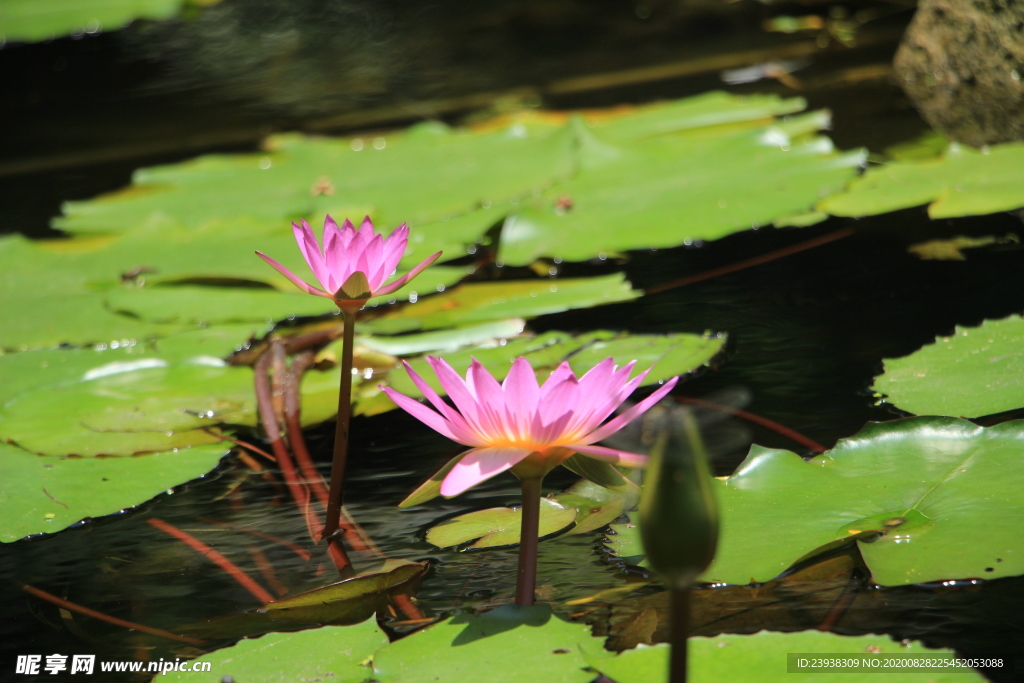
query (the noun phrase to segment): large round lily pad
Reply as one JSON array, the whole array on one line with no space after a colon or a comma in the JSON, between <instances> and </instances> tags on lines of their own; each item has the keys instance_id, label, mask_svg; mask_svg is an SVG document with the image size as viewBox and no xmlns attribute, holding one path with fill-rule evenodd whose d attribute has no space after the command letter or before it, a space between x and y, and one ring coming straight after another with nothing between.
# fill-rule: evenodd
<instances>
[{"instance_id":1,"label":"large round lily pad","mask_svg":"<svg viewBox=\"0 0 1024 683\"><path fill-rule=\"evenodd\" d=\"M973 417L993 414L1024 407L1024 318L1015 315L998 321L986 321L977 327L957 327L952 336L939 338L909 356L886 360L884 373L875 379L874 390L902 410L916 414Z\"/></svg>"},{"instance_id":2,"label":"large round lily pad","mask_svg":"<svg viewBox=\"0 0 1024 683\"><path fill-rule=\"evenodd\" d=\"M487 681L491 683L524 683L542 680L546 683L589 683L594 675L585 671L586 664L579 647L581 643L593 640L586 625L568 623L552 615L547 607L518 607L506 605L495 610L479 615L461 614L395 642L377 652L373 660L374 680L384 683L426 683L436 681Z\"/></svg>"},{"instance_id":3,"label":"large round lily pad","mask_svg":"<svg viewBox=\"0 0 1024 683\"><path fill-rule=\"evenodd\" d=\"M701 579L738 584L769 581L801 559L834 542L855 538L874 582L883 585L899 585L948 579L995 578L1024 574L1024 545L1017 530L1024 521L1024 470L1020 467L1024 438L1024 422L1014 421L983 429L961 418L920 417L867 425L859 434L840 441L831 451L807 461L788 451L755 447L733 475L716 481L723 517L718 556ZM635 527L620 527L615 550L636 560L643 553Z\"/></svg>"},{"instance_id":4,"label":"large round lily pad","mask_svg":"<svg viewBox=\"0 0 1024 683\"><path fill-rule=\"evenodd\" d=\"M209 671L169 672L157 680L178 681L189 683L220 683L229 678L240 683L248 682L275 683L310 683L329 680L333 683L364 683L373 671L363 664L375 651L388 644L388 638L372 617L359 624L348 626L330 626L293 633L272 633L253 639L242 640L236 645L213 652L191 661L186 666L200 669L209 663Z\"/></svg>"},{"instance_id":5,"label":"large round lily pad","mask_svg":"<svg viewBox=\"0 0 1024 683\"><path fill-rule=\"evenodd\" d=\"M64 458L42 457L0 442L0 460L4 474L0 484L0 542L11 542L32 534L56 532L85 518L107 515L138 505L171 488L191 479L200 477L212 470L228 450L220 444L149 454L132 458Z\"/></svg>"},{"instance_id":6,"label":"large round lily pad","mask_svg":"<svg viewBox=\"0 0 1024 683\"><path fill-rule=\"evenodd\" d=\"M762 631L752 635L723 635L712 638L698 637L689 639L689 661L688 680L694 683L788 683L794 679L809 683L846 683L866 673L883 673L879 668L870 667L842 670L788 672L789 652L810 659L816 654L823 658L838 654L860 655L858 659L899 655L949 659L955 654L952 650L926 648L917 643L907 646L883 636L845 636L819 631L780 633ZM617 683L659 683L668 680L668 645L662 644L652 647L642 645L614 656L610 653L588 651L587 662ZM915 672L906 670L891 673L902 683L953 683L961 681L982 681L987 680L972 669L956 667L946 671Z\"/></svg>"}]
</instances>

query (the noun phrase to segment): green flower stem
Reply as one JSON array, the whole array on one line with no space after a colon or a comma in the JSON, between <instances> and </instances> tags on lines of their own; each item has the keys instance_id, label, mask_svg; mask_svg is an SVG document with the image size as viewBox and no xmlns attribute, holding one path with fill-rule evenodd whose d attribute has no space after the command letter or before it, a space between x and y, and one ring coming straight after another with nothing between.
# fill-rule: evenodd
<instances>
[{"instance_id":1,"label":"green flower stem","mask_svg":"<svg viewBox=\"0 0 1024 683\"><path fill-rule=\"evenodd\" d=\"M521 478L522 502L521 535L515 605L526 606L534 605L535 593L538 549L539 519L542 477Z\"/></svg>"},{"instance_id":2,"label":"green flower stem","mask_svg":"<svg viewBox=\"0 0 1024 683\"><path fill-rule=\"evenodd\" d=\"M670 652L669 677L669 683L685 683L687 679L687 660L691 588L675 587L670 590L670 616L671 620L670 633L670 640L671 648Z\"/></svg>"},{"instance_id":3,"label":"green flower stem","mask_svg":"<svg viewBox=\"0 0 1024 683\"><path fill-rule=\"evenodd\" d=\"M341 370L337 423L329 493L323 537L327 538L336 533L339 527L349 437L351 413L351 394L353 359L354 333L356 311L342 309L344 323Z\"/></svg>"}]
</instances>

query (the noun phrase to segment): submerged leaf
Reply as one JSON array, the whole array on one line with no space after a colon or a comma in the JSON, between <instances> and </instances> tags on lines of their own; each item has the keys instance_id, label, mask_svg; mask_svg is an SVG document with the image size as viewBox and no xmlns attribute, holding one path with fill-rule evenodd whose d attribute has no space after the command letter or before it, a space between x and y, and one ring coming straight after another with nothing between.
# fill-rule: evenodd
<instances>
[{"instance_id":1,"label":"submerged leaf","mask_svg":"<svg viewBox=\"0 0 1024 683\"><path fill-rule=\"evenodd\" d=\"M391 596L397 593L408 593L428 570L430 565L425 562L411 562L403 560L387 560L380 569L364 573L342 581L287 598L267 603L262 610L272 619L310 623L337 624L349 624L361 622L386 605Z\"/></svg>"},{"instance_id":2,"label":"submerged leaf","mask_svg":"<svg viewBox=\"0 0 1024 683\"><path fill-rule=\"evenodd\" d=\"M621 487L624 492L620 493L583 479L566 491L541 500L539 523L540 538L566 529L565 535L574 535L589 532L606 525L635 504L639 494L639 488L620 474L619 477L630 485ZM521 508L492 508L453 517L430 529L426 536L427 541L439 547L457 546L478 539L468 548L473 549L519 544L521 528ZM426 484L403 502L402 508L425 501ZM440 482L450 467L446 467L431 479L437 481L437 490L431 498L439 494Z\"/></svg>"},{"instance_id":3,"label":"submerged leaf","mask_svg":"<svg viewBox=\"0 0 1024 683\"><path fill-rule=\"evenodd\" d=\"M504 507L486 509L463 514L445 521L431 528L426 535L426 540L436 546L442 548L462 545L471 541L476 541L468 547L474 549L514 545L519 543L522 518L522 508L511 508ZM542 538L562 530L574 523L577 515L577 509L565 507L551 498L541 498L540 508L539 535Z\"/></svg>"}]
</instances>

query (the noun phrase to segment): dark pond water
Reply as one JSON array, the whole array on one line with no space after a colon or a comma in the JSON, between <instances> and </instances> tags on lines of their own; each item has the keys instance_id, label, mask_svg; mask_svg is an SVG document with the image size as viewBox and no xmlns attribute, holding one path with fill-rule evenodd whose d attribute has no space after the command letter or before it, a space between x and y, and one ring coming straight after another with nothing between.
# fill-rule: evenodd
<instances>
[{"instance_id":1,"label":"dark pond water","mask_svg":"<svg viewBox=\"0 0 1024 683\"><path fill-rule=\"evenodd\" d=\"M1014 243L972 250L965 261L923 261L906 252L909 244L945 236L1019 233L1020 219L1007 215L933 223L917 209L861 221L834 219L807 229L763 229L692 247L631 254L621 261L563 265L565 277L623 269L637 288L651 287L850 227L855 234L821 247L729 275L648 296L628 304L543 317L530 323L533 330L727 331L729 344L716 366L689 379L676 393L697 398L740 389L751 396L745 409L803 433L828 447L869 422L900 417L892 408L875 405L868 389L884 358L904 355L960 326L1024 311L1024 288L1012 286L1024 271L1024 250ZM298 116L282 115L293 94L263 97L232 74L201 74L201 83L184 79L180 51L192 43L185 26L73 42L69 40L3 51L0 71L51 70L12 84L23 100L8 101L2 116L27 130L0 162L4 228L42 237L60 202L120 187L136 166L186 157L201 151L249 148L267 129L300 127L342 131L415 119L407 104L423 93L403 91L400 78L375 95L320 97ZM196 650L61 611L22 592L14 582L28 583L101 612L170 631L202 633L212 647L280 627L253 616L222 620L256 608L252 597L206 559L146 523L153 515L186 530L255 574L252 549L263 553L292 593L336 580L317 555L307 562L280 545L211 523L215 519L297 541L305 537L305 523L285 494L231 457L207 478L181 486L133 511L46 537L0 546L0 645L6 662L12 653L91 652L103 659L170 658ZM731 587L699 591L697 628L701 635L822 627L846 634L883 633L976 654L1023 651L1024 578L883 589L871 586L853 564L807 582L781 579L758 589ZM509 549L462 553L437 549L424 541L425 528L458 512L515 503L519 492L512 476L501 476L456 499L399 512L397 503L460 448L400 412L354 421L348 501L351 512L388 556L433 563L416 597L428 616L510 601L517 555ZM536 28L570 21L579 3L565 2L568 20L526 14L516 26L536 55L517 70L511 58L470 66L469 54L449 55L437 63L436 100L591 74L788 44L787 36L765 36L756 29L766 10L745 5L734 14L707 11L701 24L690 15L650 30L643 54L610 57L602 47L637 38L607 15L586 14L593 26L609 26L606 37L554 48L559 31ZM595 533L546 541L540 552L540 596L561 613L588 620L618 648L664 636L664 595L651 583L620 598L585 598L648 577L610 561ZM905 17L896 16L876 29L876 40L861 48L821 53L801 75L811 107L830 107L835 115L834 141L843 149L865 144L875 151L924 131L924 125L889 80L850 76L889 61ZM599 106L683 96L723 86L715 69L698 69L678 78L616 81L586 91L536 87L543 104L556 107ZM730 473L752 443L804 451L777 433L755 426L725 423L726 438L713 441L717 474ZM309 431L310 445L325 471L333 432L330 425ZM123 115L120 139L105 119L117 102L135 101L137 112ZM734 92L793 92L777 82L732 87ZM370 103L378 117L332 119L325 111L352 112ZM449 35L472 30L487 18L476 14L448 26ZM441 26L463 5L437 2L448 10L424 14ZM55 109L70 100L86 103L77 119ZM573 483L564 471L545 482L552 493ZM447 39L423 29L417 51ZM471 107L455 103L434 112L453 119ZM490 267L480 277L520 277L526 274ZM514 3L496 3L492 12L508 22ZM79 127L61 137L54 133L61 121L76 120ZM413 31L405 20L386 25L396 32ZM778 6L773 13L804 13L799 8ZM319 84L343 89L328 77Z\"/></svg>"}]
</instances>

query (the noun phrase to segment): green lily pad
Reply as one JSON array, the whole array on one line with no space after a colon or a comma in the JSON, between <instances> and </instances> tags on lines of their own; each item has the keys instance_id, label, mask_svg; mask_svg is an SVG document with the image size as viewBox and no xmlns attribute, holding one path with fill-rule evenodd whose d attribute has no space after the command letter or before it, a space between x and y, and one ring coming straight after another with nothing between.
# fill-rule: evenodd
<instances>
[{"instance_id":1,"label":"green lily pad","mask_svg":"<svg viewBox=\"0 0 1024 683\"><path fill-rule=\"evenodd\" d=\"M503 203L528 194L571 172L573 136L566 129L551 125L516 125L484 133L455 130L438 123L425 123L401 132L366 140L348 140L288 135L269 138L266 153L235 155L209 155L185 163L139 170L131 188L96 200L66 204L64 217L54 224L72 233L127 231L161 213L186 226L197 227L212 219L246 216L287 233L289 221L330 213L336 217L371 215L381 228L407 222L413 227L438 222ZM438 250L417 240L417 249ZM452 244L452 238L441 237L442 244ZM449 258L465 256L464 248Z\"/></svg>"},{"instance_id":2,"label":"green lily pad","mask_svg":"<svg viewBox=\"0 0 1024 683\"><path fill-rule=\"evenodd\" d=\"M568 360L575 373L585 372L605 358L612 357L620 366L637 359L637 370L653 367L644 382L648 385L695 370L710 361L722 348L725 338L721 336L704 336L681 333L666 335L630 335L599 331L574 337L564 332L550 332L535 336L523 336L495 346L466 349L447 354L443 357L457 371L464 374L474 358L480 362L499 380L506 376L514 359L523 355L531 362L540 382L563 361ZM388 374L387 383L403 394L420 397L421 393L403 370ZM408 363L439 393L445 393L425 359L414 359Z\"/></svg>"},{"instance_id":3,"label":"green lily pad","mask_svg":"<svg viewBox=\"0 0 1024 683\"><path fill-rule=\"evenodd\" d=\"M433 527L426 533L426 541L440 548L458 546L474 541L467 549L475 549L514 545L519 543L522 518L522 508L499 507L476 511L457 516ZM549 498L542 498L539 526L539 534L541 538L562 530L575 522L578 511L574 508L568 508Z\"/></svg>"},{"instance_id":4,"label":"green lily pad","mask_svg":"<svg viewBox=\"0 0 1024 683\"><path fill-rule=\"evenodd\" d=\"M860 178L851 183L847 191L825 198L818 206L819 210L838 216L868 216L928 204L928 215L934 219L987 214L1021 208L1024 203L1024 143L1010 143L995 145L978 150L952 142L941 158L892 162L871 168Z\"/></svg>"},{"instance_id":5,"label":"green lily pad","mask_svg":"<svg viewBox=\"0 0 1024 683\"><path fill-rule=\"evenodd\" d=\"M553 616L546 606L522 607L507 605L480 615L460 614L388 645L377 652L373 658L374 680L384 683L425 683L437 681L487 681L491 683L521 683L541 680L547 683L589 683L594 675L583 670L587 665L580 651L580 643L599 640L591 637L585 625L565 622Z\"/></svg>"},{"instance_id":6,"label":"green lily pad","mask_svg":"<svg viewBox=\"0 0 1024 683\"><path fill-rule=\"evenodd\" d=\"M120 279L118 270L93 255L53 253L19 236L0 238L0 316L6 321L0 330L0 349L23 349L53 347L63 343L79 345L111 342L115 340L142 340L173 333L185 329L182 325L153 324L110 310L107 306L105 289L117 286Z\"/></svg>"},{"instance_id":7,"label":"green lily pad","mask_svg":"<svg viewBox=\"0 0 1024 683\"><path fill-rule=\"evenodd\" d=\"M954 656L953 650L927 648L917 643L906 646L883 636L845 636L819 631L780 633L763 631L750 635L723 635L712 638L696 637L689 638L688 665L688 680L694 683L717 683L723 681L742 683L780 683L792 681L794 674L788 672L787 653L827 656L846 653L864 656L906 655L923 657ZM587 649L587 660L590 665L618 683L656 683L668 680L669 646L662 644L653 647L642 645L614 656L609 652ZM955 668L945 673L900 671L900 682L943 683L961 681L985 681L985 677L969 668ZM811 683L845 683L858 673L878 673L879 669L850 669L799 673L799 680Z\"/></svg>"},{"instance_id":8,"label":"green lily pad","mask_svg":"<svg viewBox=\"0 0 1024 683\"><path fill-rule=\"evenodd\" d=\"M516 337L522 333L526 323L519 317L471 326L396 336L356 336L356 344L372 350L396 356L406 356L430 352L448 352L473 344L497 343L501 340ZM340 354L342 342L338 341L327 347L324 351Z\"/></svg>"},{"instance_id":9,"label":"green lily pad","mask_svg":"<svg viewBox=\"0 0 1024 683\"><path fill-rule=\"evenodd\" d=\"M319 225L325 212L337 217L371 215L382 229L407 221L413 230L402 267L408 268L432 252L443 249L442 261L471 254L493 226L502 225L499 260L523 266L541 255L581 260L628 249L677 245L693 239L710 239L810 210L821 197L843 188L863 159L863 153L836 154L828 139L815 134L829 122L823 113L781 120L772 119L804 108L804 101L767 96L739 97L717 92L673 102L581 116L527 114L472 130L456 130L437 123L420 124L405 131L369 139L336 139L287 135L268 138L264 153L208 156L183 163L139 170L129 188L93 200L68 203L54 225L75 235L146 232L150 239L167 233L170 254L154 258L178 261L176 270L190 270L175 248L190 231L205 235L196 269L222 253L217 231L247 222L249 235L237 242L238 253L226 255L221 271L238 273L243 244L264 240L262 250L277 258L296 249L282 250L279 240L290 238L289 221L304 217ZM284 264L296 264L294 254Z\"/></svg>"},{"instance_id":10,"label":"green lily pad","mask_svg":"<svg viewBox=\"0 0 1024 683\"><path fill-rule=\"evenodd\" d=\"M387 313L362 325L362 329L379 334L393 334L418 330L427 330L515 317L528 318L575 309L631 300L641 295L633 289L622 272L602 277L550 280L539 279L466 284L404 307L393 313Z\"/></svg>"},{"instance_id":11,"label":"green lily pad","mask_svg":"<svg viewBox=\"0 0 1024 683\"><path fill-rule=\"evenodd\" d=\"M221 683L226 677L241 682L282 683L291 682L311 683L327 680L337 683L364 683L373 672L363 664L376 650L388 644L388 637L371 618L361 623L348 626L330 626L293 633L270 633L258 638L243 640L231 647L221 649L193 660L186 666L195 667L209 662L209 672L170 672L165 675L167 681L200 682Z\"/></svg>"},{"instance_id":12,"label":"green lily pad","mask_svg":"<svg viewBox=\"0 0 1024 683\"><path fill-rule=\"evenodd\" d=\"M117 344L115 348L38 350L0 356L0 371L6 379L0 391L0 439L13 442L37 454L60 456L129 455L219 442L219 438L200 429L225 423L256 424L252 371L245 367L227 366L222 359L249 335L262 333L266 327L254 324L217 327L173 335L148 344Z\"/></svg>"},{"instance_id":13,"label":"green lily pad","mask_svg":"<svg viewBox=\"0 0 1024 683\"><path fill-rule=\"evenodd\" d=\"M172 364L156 355L98 364L75 381L30 389L8 400L0 410L0 436L34 453L63 456L131 455L220 442L218 436L202 430L222 422L252 424L255 420L255 399L250 368L225 366L220 359L201 356Z\"/></svg>"},{"instance_id":14,"label":"green lily pad","mask_svg":"<svg viewBox=\"0 0 1024 683\"><path fill-rule=\"evenodd\" d=\"M10 445L0 443L0 459L4 473L0 486L0 542L12 542L29 535L56 532L83 519L112 514L140 504L161 493L188 480L203 476L214 468L228 450L222 445L213 445L149 454L133 458L44 458Z\"/></svg>"},{"instance_id":15,"label":"green lily pad","mask_svg":"<svg viewBox=\"0 0 1024 683\"><path fill-rule=\"evenodd\" d=\"M177 15L187 0L5 0L0 6L0 38L14 42L22 41L29 42L57 38L74 33L105 31L120 29L136 19L166 19Z\"/></svg>"},{"instance_id":16,"label":"green lily pad","mask_svg":"<svg viewBox=\"0 0 1024 683\"><path fill-rule=\"evenodd\" d=\"M873 390L902 410L915 414L973 417L993 414L1024 407L1024 318L1015 315L998 321L986 321L977 327L957 327L951 336L939 338L909 356L885 360L884 372L876 378Z\"/></svg>"},{"instance_id":17,"label":"green lily pad","mask_svg":"<svg viewBox=\"0 0 1024 683\"><path fill-rule=\"evenodd\" d=\"M390 596L396 593L407 593L412 587L429 569L429 563L389 559L379 568L336 583L280 600L267 603L262 610L270 619L307 623L350 624L363 621L386 604Z\"/></svg>"},{"instance_id":18,"label":"green lily pad","mask_svg":"<svg viewBox=\"0 0 1024 683\"><path fill-rule=\"evenodd\" d=\"M834 449L807 461L790 452L755 447L733 475L716 481L723 516L718 557L701 579L738 584L769 581L800 560L833 543L855 538L873 581L884 586L963 578L996 578L1024 574L1024 556L1016 534L1017 525L1024 522L1024 477L1019 466L1021 444L1024 440L1024 422L1017 421L984 428L958 418L920 417L870 424L854 437L840 440ZM643 554L636 529L617 528L617 553L635 558Z\"/></svg>"},{"instance_id":19,"label":"green lily pad","mask_svg":"<svg viewBox=\"0 0 1024 683\"><path fill-rule=\"evenodd\" d=\"M816 113L765 126L724 127L656 136L628 146L613 145L602 139L601 128L577 129L581 140L581 171L569 181L553 186L541 199L510 215L502 229L499 257L506 263L522 266L544 256L576 261L633 249L674 246L694 240L711 240L754 226L771 224L777 218L808 211L824 196L843 189L864 162L864 152L836 154L830 140L814 133L828 124L827 114Z\"/></svg>"},{"instance_id":20,"label":"green lily pad","mask_svg":"<svg viewBox=\"0 0 1024 683\"><path fill-rule=\"evenodd\" d=\"M332 300L297 292L293 293L278 292L272 289L257 289L237 287L174 286L145 289L122 289L111 292L106 299L108 307L148 322L198 325L254 321L267 323L295 316L316 316L334 312L338 309Z\"/></svg>"}]
</instances>

